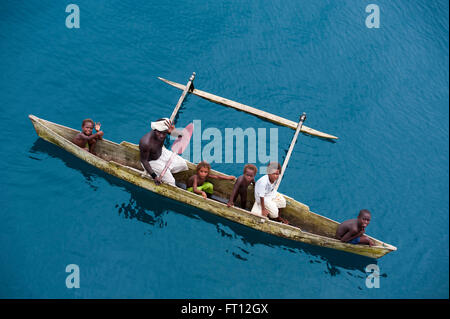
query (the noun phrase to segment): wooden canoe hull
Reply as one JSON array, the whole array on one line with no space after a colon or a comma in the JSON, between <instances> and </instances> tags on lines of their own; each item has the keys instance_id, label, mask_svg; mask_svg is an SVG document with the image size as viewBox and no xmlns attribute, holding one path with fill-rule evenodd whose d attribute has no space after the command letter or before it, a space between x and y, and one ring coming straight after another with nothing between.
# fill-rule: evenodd
<instances>
[{"instance_id":1,"label":"wooden canoe hull","mask_svg":"<svg viewBox=\"0 0 450 319\"><path fill-rule=\"evenodd\" d=\"M96 150L100 157L94 155L80 148L71 142L71 138L79 131L41 119L32 115L28 115L39 137L64 149L81 159L107 173L155 193L203 210L255 229L274 235L305 243L344 251L373 258L379 258L397 248L373 238L377 246L355 245L340 242L330 237L334 236L338 223L325 217L311 212L307 206L287 196L283 195L286 199L287 205L283 211L286 218L297 227L276 222L252 214L248 211L237 207L227 207L224 203L210 199L204 199L200 196L180 188L165 184L157 186L150 177L144 173L139 161L139 151L137 145L126 142L118 144L104 139L98 142ZM233 185L228 181L214 181L215 193L223 196L230 193ZM195 167L193 163L188 162L189 171L173 175L178 180L182 180L194 172ZM226 175L220 172L213 171L214 174ZM249 200L253 197L249 189Z\"/></svg>"}]
</instances>

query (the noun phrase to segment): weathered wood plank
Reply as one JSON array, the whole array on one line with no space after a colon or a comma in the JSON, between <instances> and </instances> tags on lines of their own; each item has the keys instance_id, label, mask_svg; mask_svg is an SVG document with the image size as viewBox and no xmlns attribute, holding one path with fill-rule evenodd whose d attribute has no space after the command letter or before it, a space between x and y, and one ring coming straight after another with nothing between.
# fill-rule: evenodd
<instances>
[{"instance_id":1,"label":"weathered wood plank","mask_svg":"<svg viewBox=\"0 0 450 319\"><path fill-rule=\"evenodd\" d=\"M205 99L215 103L236 109L256 116L269 121L295 130L298 123L264 111L255 108L241 103L237 102L196 89L194 89L191 93ZM313 129L306 126L302 126L301 132L311 135L323 138L332 139L338 139L338 137ZM185 86L181 84L159 77L157 78L168 84L181 90L185 90Z\"/></svg>"},{"instance_id":2,"label":"weathered wood plank","mask_svg":"<svg viewBox=\"0 0 450 319\"><path fill-rule=\"evenodd\" d=\"M304 112L303 114L300 118L296 131L292 140L289 148L283 163L280 174L277 180L275 187L274 186L275 191L277 191L280 185L289 161L291 155L297 140L300 131L303 125L303 123L306 119L306 115Z\"/></svg>"},{"instance_id":3,"label":"weathered wood plank","mask_svg":"<svg viewBox=\"0 0 450 319\"><path fill-rule=\"evenodd\" d=\"M183 92L178 101L170 117L170 121L173 123L174 120L185 98L189 90L193 84L193 82L195 78L195 72L193 72L188 82L183 90Z\"/></svg>"}]
</instances>

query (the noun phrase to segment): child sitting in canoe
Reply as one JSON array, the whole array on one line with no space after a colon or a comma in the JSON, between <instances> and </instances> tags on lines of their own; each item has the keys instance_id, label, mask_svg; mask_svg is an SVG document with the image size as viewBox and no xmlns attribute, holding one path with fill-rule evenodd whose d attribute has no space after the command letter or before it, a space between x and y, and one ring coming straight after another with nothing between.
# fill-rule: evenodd
<instances>
[{"instance_id":1,"label":"child sitting in canoe","mask_svg":"<svg viewBox=\"0 0 450 319\"><path fill-rule=\"evenodd\" d=\"M208 178L227 180L232 180L237 179L233 176L222 176L218 175L210 174L211 169L210 164L205 161L202 161L197 165L196 170L196 174L190 177L187 182L187 190L203 196L205 199L213 194L213 184L205 180Z\"/></svg>"},{"instance_id":2,"label":"child sitting in canoe","mask_svg":"<svg viewBox=\"0 0 450 319\"><path fill-rule=\"evenodd\" d=\"M103 131L100 131L101 123L94 123L94 121L90 119L85 119L82 123L82 131L73 138L72 142L78 146L95 155L96 155L95 151L95 147L97 142L97 140L101 140L103 136ZM97 132L94 134L92 134L94 127Z\"/></svg>"},{"instance_id":3,"label":"child sitting in canoe","mask_svg":"<svg viewBox=\"0 0 450 319\"><path fill-rule=\"evenodd\" d=\"M364 233L366 228L370 222L371 216L370 211L364 209L359 212L357 219L353 219L342 222L338 227L336 233L335 237L342 242L353 244L363 244L371 246L374 245L373 241L368 237Z\"/></svg>"},{"instance_id":4,"label":"child sitting in canoe","mask_svg":"<svg viewBox=\"0 0 450 319\"><path fill-rule=\"evenodd\" d=\"M267 168L267 175L265 175L258 180L255 185L255 202L251 211L253 213L266 217L286 224L290 223L288 221L280 216L282 208L286 207L286 201L284 197L275 190L275 185L281 171L281 167L279 163L275 162L270 162Z\"/></svg>"},{"instance_id":5,"label":"child sitting in canoe","mask_svg":"<svg viewBox=\"0 0 450 319\"><path fill-rule=\"evenodd\" d=\"M257 171L257 167L252 164L248 164L244 166L243 175L237 178L231 195L229 200L227 204L228 207L233 206L235 201L236 201L238 196L240 196L240 205L242 209L246 209L247 199L247 192L249 184L256 184L254 179L256 175Z\"/></svg>"}]
</instances>

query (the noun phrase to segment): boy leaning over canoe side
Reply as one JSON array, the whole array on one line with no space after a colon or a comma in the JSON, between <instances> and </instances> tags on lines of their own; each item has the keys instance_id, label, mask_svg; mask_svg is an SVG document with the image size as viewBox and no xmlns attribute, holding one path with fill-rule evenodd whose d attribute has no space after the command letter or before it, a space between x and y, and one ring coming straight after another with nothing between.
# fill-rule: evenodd
<instances>
[{"instance_id":1,"label":"boy leaning over canoe side","mask_svg":"<svg viewBox=\"0 0 450 319\"><path fill-rule=\"evenodd\" d=\"M289 225L288 221L280 216L282 208L286 207L286 199L279 193L275 189L276 182L281 172L281 167L279 163L275 162L270 162L267 168L267 175L265 175L258 180L255 185L255 202L251 211L253 213L264 216Z\"/></svg>"},{"instance_id":2,"label":"boy leaning over canoe side","mask_svg":"<svg viewBox=\"0 0 450 319\"><path fill-rule=\"evenodd\" d=\"M342 242L353 244L365 244L371 246L375 243L368 237L364 233L366 228L370 222L371 216L370 211L364 209L359 212L357 219L353 219L342 222L338 227L336 233L335 237Z\"/></svg>"},{"instance_id":3,"label":"boy leaning over canoe side","mask_svg":"<svg viewBox=\"0 0 450 319\"><path fill-rule=\"evenodd\" d=\"M257 167L252 164L248 164L244 166L243 176L242 174L236 181L231 195L229 200L227 204L228 207L233 206L235 201L236 201L238 196L240 196L240 200L241 208L244 209L246 208L247 200L247 191L250 184L256 185L254 179L256 175L257 171Z\"/></svg>"},{"instance_id":4,"label":"boy leaning over canoe side","mask_svg":"<svg viewBox=\"0 0 450 319\"><path fill-rule=\"evenodd\" d=\"M201 161L196 168L196 173L188 179L187 184L187 191L193 192L197 194L202 195L205 199L213 194L213 184L206 181L206 178L220 179L225 180L232 180L237 179L233 176L222 176L218 175L210 174L210 170L211 168L210 164L205 161Z\"/></svg>"},{"instance_id":5,"label":"boy leaning over canoe side","mask_svg":"<svg viewBox=\"0 0 450 319\"><path fill-rule=\"evenodd\" d=\"M99 121L99 123L94 123L94 121L90 119L85 119L82 123L82 131L73 138L72 142L78 146L95 155L95 148L97 141L102 139L104 133L100 129L101 125ZM92 134L94 127L97 132L94 134Z\"/></svg>"}]
</instances>

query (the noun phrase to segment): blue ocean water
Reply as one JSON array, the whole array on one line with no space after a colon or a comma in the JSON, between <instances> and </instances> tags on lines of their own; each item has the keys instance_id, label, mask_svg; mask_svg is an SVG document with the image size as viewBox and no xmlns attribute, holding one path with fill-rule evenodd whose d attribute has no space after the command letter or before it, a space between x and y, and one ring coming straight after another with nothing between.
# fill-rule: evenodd
<instances>
[{"instance_id":1,"label":"blue ocean water","mask_svg":"<svg viewBox=\"0 0 450 319\"><path fill-rule=\"evenodd\" d=\"M0 1L0 112L2 156L0 295L6 298L449 298L449 128L448 1L292 1L156 1L76 0L80 10L80 29L66 28L67 2L31 1ZM124 140L136 143L149 129L150 121L170 114L182 92L159 81L158 76L185 84L193 71L197 72L195 87L296 121L303 111L309 116L305 125L340 137L335 143L301 134L279 191L307 204L312 211L339 221L354 218L362 207L373 212L367 233L395 246L399 249L377 260L285 240L243 226L211 214L150 193L100 171L59 148L38 138L29 120L28 113L69 127L78 128L87 116L101 122L107 139L117 142ZM178 118L177 127L199 119L203 130L214 127L224 134L226 128L278 128L277 152L281 162L294 131L189 95ZM380 7L380 28L366 28L366 6L372 2ZM65 284L68 264L78 264L80 271L80 289L68 289ZM376 263L381 272L379 288L367 288L365 266ZM243 163L212 163L213 168L236 176L241 172Z\"/></svg>"}]
</instances>

